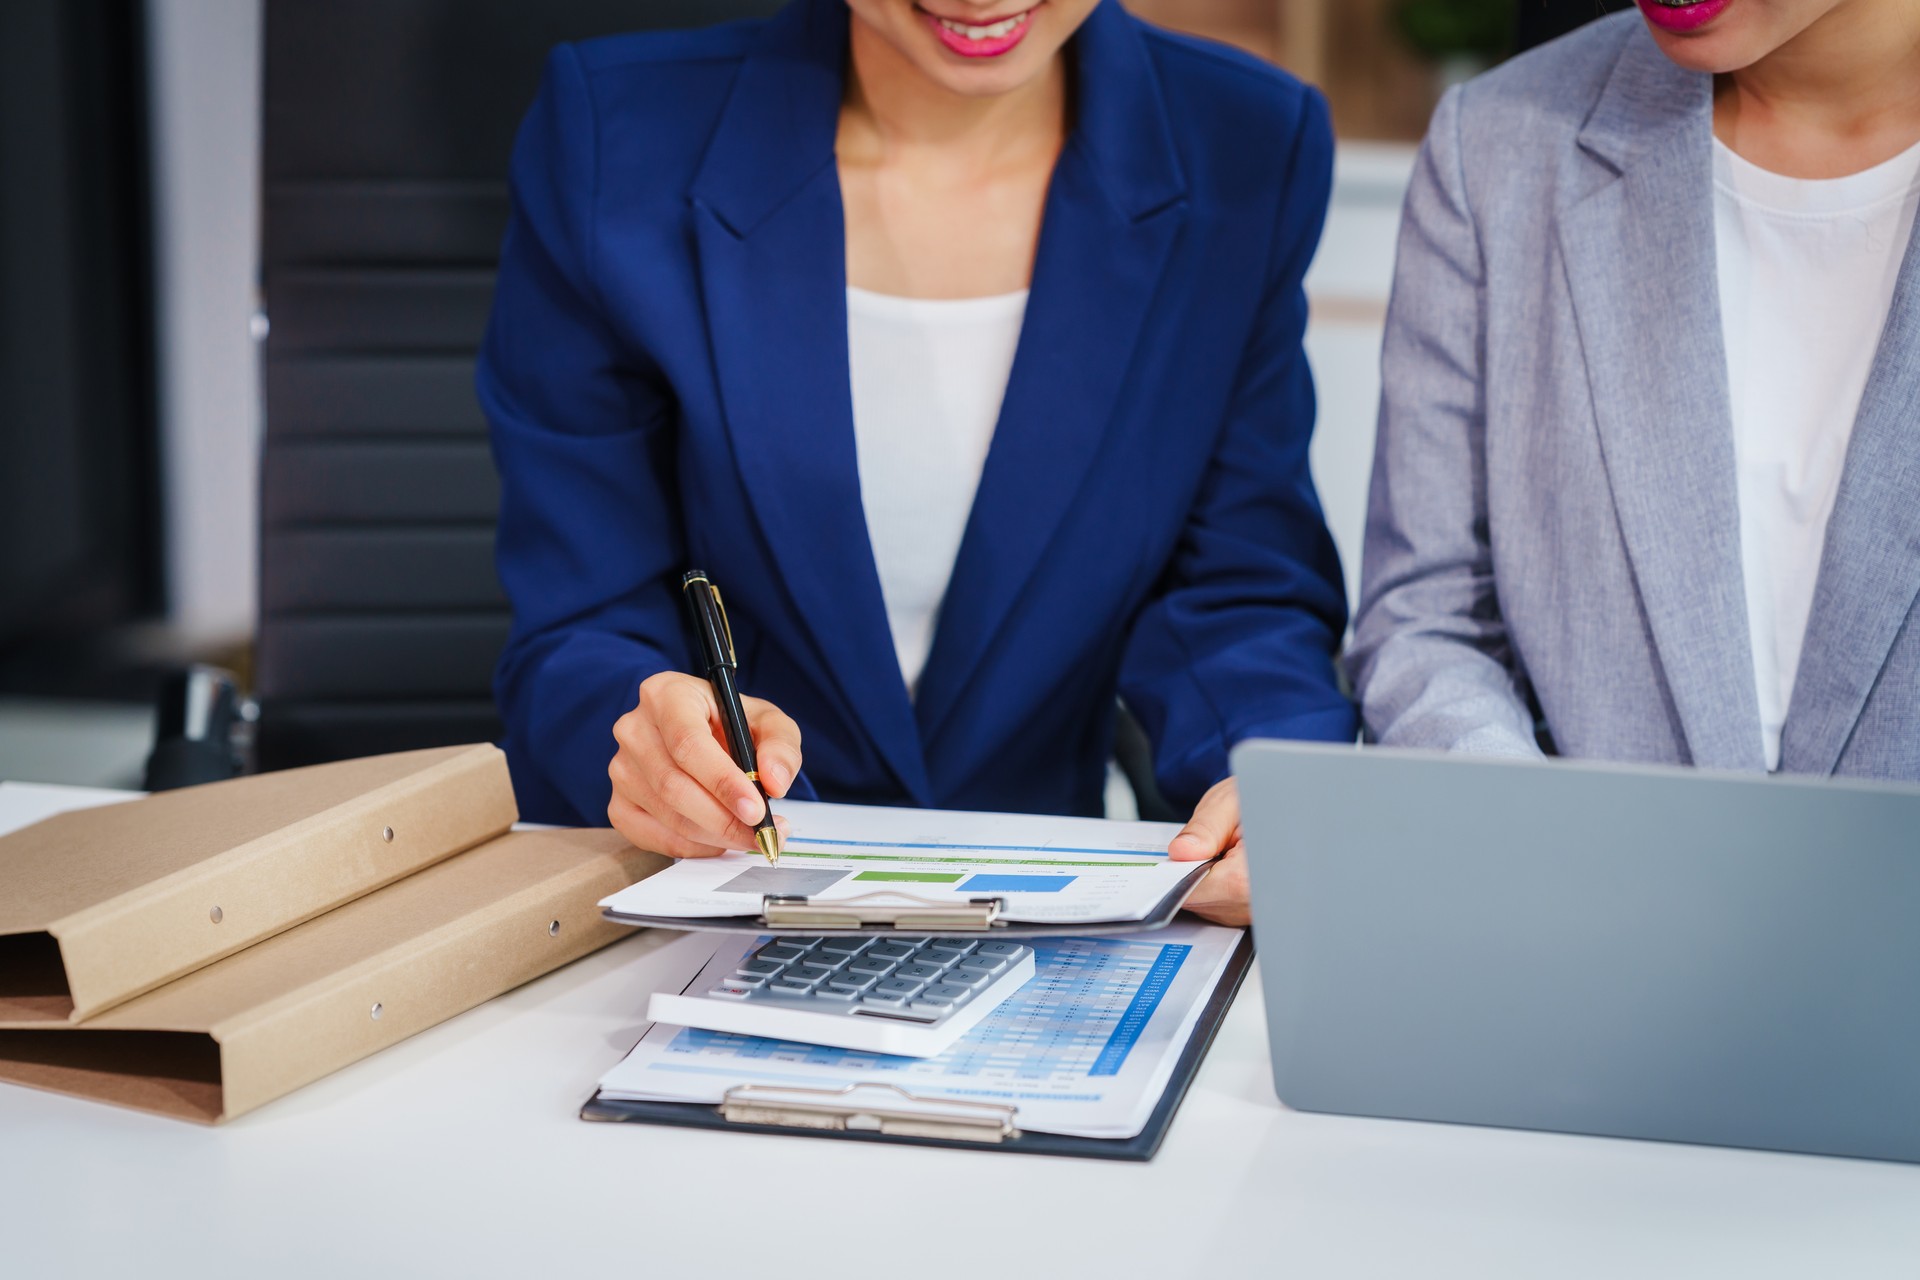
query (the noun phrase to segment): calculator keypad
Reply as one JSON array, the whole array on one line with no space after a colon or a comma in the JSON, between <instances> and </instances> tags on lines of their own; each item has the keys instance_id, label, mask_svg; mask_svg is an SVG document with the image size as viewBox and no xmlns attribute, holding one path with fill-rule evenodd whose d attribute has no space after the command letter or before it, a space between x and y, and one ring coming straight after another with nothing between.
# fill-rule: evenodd
<instances>
[{"instance_id":1,"label":"calculator keypad","mask_svg":"<svg viewBox=\"0 0 1920 1280\"><path fill-rule=\"evenodd\" d=\"M884 1013L937 1021L946 1018L987 990L993 979L1031 953L1030 948L1015 942L987 942L966 938L918 937L885 939L788 937L771 940L744 956L732 974L716 982L707 993L714 998L813 1009L823 1014Z\"/></svg>"}]
</instances>

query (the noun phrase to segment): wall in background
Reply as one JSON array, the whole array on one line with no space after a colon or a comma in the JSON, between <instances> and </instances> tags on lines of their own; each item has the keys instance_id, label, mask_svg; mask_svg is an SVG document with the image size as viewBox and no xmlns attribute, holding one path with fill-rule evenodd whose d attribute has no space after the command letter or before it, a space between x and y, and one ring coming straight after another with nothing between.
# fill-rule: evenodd
<instances>
[{"instance_id":1,"label":"wall in background","mask_svg":"<svg viewBox=\"0 0 1920 1280\"><path fill-rule=\"evenodd\" d=\"M260 0L145 0L149 37L156 310L169 624L190 648L241 640L253 632L255 613L257 471L260 422L257 348L252 328L257 308L261 31Z\"/></svg>"}]
</instances>

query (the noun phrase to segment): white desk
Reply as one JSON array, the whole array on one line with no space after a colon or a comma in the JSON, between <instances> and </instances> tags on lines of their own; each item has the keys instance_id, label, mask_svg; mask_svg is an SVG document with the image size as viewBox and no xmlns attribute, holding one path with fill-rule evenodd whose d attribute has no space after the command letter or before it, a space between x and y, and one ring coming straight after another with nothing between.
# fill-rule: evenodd
<instances>
[{"instance_id":1,"label":"white desk","mask_svg":"<svg viewBox=\"0 0 1920 1280\"><path fill-rule=\"evenodd\" d=\"M637 1038L659 935L639 935L214 1130L0 1085L0 1276L516 1276L525 1280L762 1275L770 1277L1209 1276L1710 1277L1920 1277L1920 1167L1289 1113L1272 1096L1258 983L1249 980L1155 1161L1138 1165L581 1122L574 1117L598 1075ZM0 788L0 831L27 813L30 794Z\"/></svg>"}]
</instances>

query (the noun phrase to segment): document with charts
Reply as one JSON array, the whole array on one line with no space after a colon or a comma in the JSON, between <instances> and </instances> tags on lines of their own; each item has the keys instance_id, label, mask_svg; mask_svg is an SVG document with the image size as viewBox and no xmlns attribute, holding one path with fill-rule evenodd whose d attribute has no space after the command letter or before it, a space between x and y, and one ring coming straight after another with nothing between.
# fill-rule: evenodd
<instances>
[{"instance_id":1,"label":"document with charts","mask_svg":"<svg viewBox=\"0 0 1920 1280\"><path fill-rule=\"evenodd\" d=\"M1196 868L1196 863L1170 861L1166 847L1179 829L1175 824L875 807L780 801L774 807L791 825L779 865L770 867L758 853L683 860L604 900L600 906L629 917L732 917L755 912L766 895L796 895L820 904L877 894L898 894L923 902L956 903L991 897L1003 900L1002 918L1012 922L1067 925L1145 920Z\"/></svg>"},{"instance_id":2,"label":"document with charts","mask_svg":"<svg viewBox=\"0 0 1920 1280\"><path fill-rule=\"evenodd\" d=\"M991 1102L1014 1106L1020 1129L1096 1138L1130 1138L1143 1130L1242 934L1238 929L1183 922L1139 938L1035 938L1037 975L946 1052L930 1058L909 1058L654 1024L625 1059L600 1080L601 1096L626 1101L718 1102L735 1085L756 1084L829 1089L874 1082L894 1084L916 1098ZM710 936L688 935L672 945L684 980L690 983L716 947Z\"/></svg>"}]
</instances>

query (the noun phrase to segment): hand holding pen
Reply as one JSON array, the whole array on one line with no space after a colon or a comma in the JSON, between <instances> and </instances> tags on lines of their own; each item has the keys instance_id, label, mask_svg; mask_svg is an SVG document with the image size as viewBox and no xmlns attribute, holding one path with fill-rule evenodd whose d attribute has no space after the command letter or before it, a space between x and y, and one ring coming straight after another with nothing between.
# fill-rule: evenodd
<instances>
[{"instance_id":1,"label":"hand holding pen","mask_svg":"<svg viewBox=\"0 0 1920 1280\"><path fill-rule=\"evenodd\" d=\"M679 857L710 857L729 849L758 849L774 858L784 834L784 819L770 819L766 799L784 796L802 766L801 737L796 723L768 701L733 694L737 720L717 690L733 688L733 646L716 593L712 617L719 621L719 645L709 645L705 634L699 635L699 658L704 669L722 673L719 679L662 671L641 684L637 706L617 721L613 732L619 748L608 769L613 791L608 811L611 824L637 846ZM689 604L696 609L696 632L702 631L697 590L712 590L704 575L689 575ZM729 750L729 746L745 747L745 768ZM735 719L735 733L729 735L728 720Z\"/></svg>"}]
</instances>

